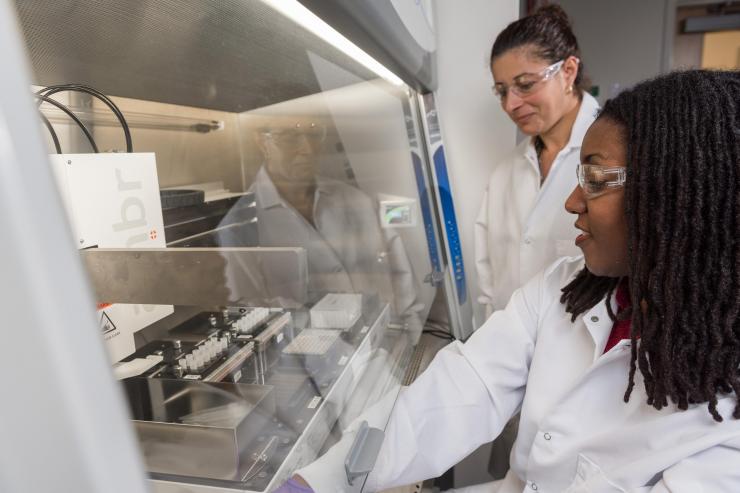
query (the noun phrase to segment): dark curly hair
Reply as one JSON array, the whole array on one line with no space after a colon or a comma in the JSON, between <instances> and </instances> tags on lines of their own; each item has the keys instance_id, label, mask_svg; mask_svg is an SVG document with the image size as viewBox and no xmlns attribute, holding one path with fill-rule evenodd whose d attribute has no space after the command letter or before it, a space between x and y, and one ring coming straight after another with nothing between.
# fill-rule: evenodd
<instances>
[{"instance_id":1,"label":"dark curly hair","mask_svg":"<svg viewBox=\"0 0 740 493\"><path fill-rule=\"evenodd\" d=\"M708 410L717 422L723 420L717 409L718 395L734 392L738 400L732 417L740 417L740 72L695 70L668 74L639 84L606 103L598 118L609 120L623 127L627 150L626 216L628 223L629 290L632 303L632 351L628 386L624 398L628 401L634 386L634 376L638 367L643 377L649 405L659 409L668 405L668 398L683 411L692 403L708 403ZM611 294L620 280L592 275L586 268L563 290L561 299L573 319Z\"/></svg>"},{"instance_id":2,"label":"dark curly hair","mask_svg":"<svg viewBox=\"0 0 740 493\"><path fill-rule=\"evenodd\" d=\"M584 67L576 37L572 30L571 24L567 15L561 7L555 4L550 4L539 8L532 14L511 23L498 35L492 47L490 58L490 64L499 56L510 50L531 45L534 49L533 54L539 58L551 64L572 56L578 57L580 61L574 85L578 89L577 94L580 98L582 92L588 89L590 84L584 74Z\"/></svg>"}]
</instances>

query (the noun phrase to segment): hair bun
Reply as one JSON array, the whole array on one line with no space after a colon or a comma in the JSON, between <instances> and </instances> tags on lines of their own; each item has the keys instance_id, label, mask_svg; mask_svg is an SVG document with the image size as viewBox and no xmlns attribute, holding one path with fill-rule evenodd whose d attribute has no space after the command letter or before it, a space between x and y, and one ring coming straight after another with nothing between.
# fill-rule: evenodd
<instances>
[{"instance_id":1,"label":"hair bun","mask_svg":"<svg viewBox=\"0 0 740 493\"><path fill-rule=\"evenodd\" d=\"M548 4L540 7L535 11L533 15L539 16L553 20L557 22L562 23L570 28L571 25L569 17L565 11L560 5L556 4Z\"/></svg>"}]
</instances>

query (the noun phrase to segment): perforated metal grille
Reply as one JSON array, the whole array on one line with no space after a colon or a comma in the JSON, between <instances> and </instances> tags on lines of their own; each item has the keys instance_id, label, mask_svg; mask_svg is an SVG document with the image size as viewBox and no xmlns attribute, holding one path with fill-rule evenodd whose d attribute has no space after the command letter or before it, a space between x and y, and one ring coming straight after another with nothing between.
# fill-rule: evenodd
<instances>
[{"instance_id":1,"label":"perforated metal grille","mask_svg":"<svg viewBox=\"0 0 740 493\"><path fill-rule=\"evenodd\" d=\"M34 83L41 85L76 82L91 85L110 95L228 111L239 112L319 92L320 87L307 54L312 53L340 67L344 71L364 79L375 78L373 74L353 60L257 0L145 0L137 1L91 0L16 0L16 5L35 74ZM348 82L350 78L334 77L336 87Z\"/></svg>"}]
</instances>

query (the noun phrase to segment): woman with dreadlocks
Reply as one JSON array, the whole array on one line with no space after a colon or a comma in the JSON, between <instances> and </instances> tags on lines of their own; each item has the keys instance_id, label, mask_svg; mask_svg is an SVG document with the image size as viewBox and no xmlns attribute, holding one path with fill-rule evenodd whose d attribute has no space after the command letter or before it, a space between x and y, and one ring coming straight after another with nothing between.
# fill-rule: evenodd
<instances>
[{"instance_id":1,"label":"woman with dreadlocks","mask_svg":"<svg viewBox=\"0 0 740 493\"><path fill-rule=\"evenodd\" d=\"M640 84L609 101L583 139L577 185L565 204L582 233L575 239L584 257L561 259L514 293L506 309L496 312L464 345L456 341L438 353L429 368L409 387L402 390L391 416L376 464L364 485L367 492L436 476L499 433L511 415L521 409L520 429L511 457L511 469L502 482L483 486L475 491L518 492L740 492L740 114L740 72L687 71L670 74ZM304 478L315 492L351 491L344 475L329 474L334 464L342 465L351 441L349 436L283 488L299 487ZM380 428L371 413L362 417Z\"/></svg>"}]
</instances>

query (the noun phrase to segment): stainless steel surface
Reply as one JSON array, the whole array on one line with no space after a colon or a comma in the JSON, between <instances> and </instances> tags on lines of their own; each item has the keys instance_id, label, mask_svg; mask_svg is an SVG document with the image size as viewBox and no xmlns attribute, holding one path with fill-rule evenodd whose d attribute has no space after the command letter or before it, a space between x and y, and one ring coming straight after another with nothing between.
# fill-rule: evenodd
<instances>
[{"instance_id":1,"label":"stainless steel surface","mask_svg":"<svg viewBox=\"0 0 740 493\"><path fill-rule=\"evenodd\" d=\"M181 131L203 133L223 130L225 126L224 121L160 115L138 112L126 111L125 116L128 126L132 128ZM112 112L100 110L91 110L90 107L66 105L86 125L108 126L120 128L120 122ZM52 123L69 123L69 118L63 111L56 107L41 106L41 110Z\"/></svg>"},{"instance_id":2,"label":"stainless steel surface","mask_svg":"<svg viewBox=\"0 0 740 493\"><path fill-rule=\"evenodd\" d=\"M238 244L240 239L257 235L251 230L256 230L257 219L253 218L247 221L231 224L178 239L167 243L169 247L187 246L199 243L222 245L224 237L229 239L229 244Z\"/></svg>"},{"instance_id":3,"label":"stainless steel surface","mask_svg":"<svg viewBox=\"0 0 740 493\"><path fill-rule=\"evenodd\" d=\"M150 483L156 493L179 493L185 490L194 493L247 492L251 493L272 491L286 479L297 468L313 460L327 442L327 438L339 415L345 414L347 406L352 406L352 398L367 399L368 387L361 384L364 379L377 380L377 365L368 365L368 360L378 349L387 345L396 346L403 332L388 329L389 317L389 308L387 304L377 315L370 326L364 328L365 337L345 365L336 382L319 401L316 412L305 426L305 430L299 437L265 489L256 490L245 485L224 487L211 484L194 484L184 479L154 477ZM258 475L269 462L269 458L274 451L273 434L260 441L261 446L251 449L246 464L243 477ZM376 403L379 393L383 394L389 387L381 377L380 389L373 388L369 389L369 399ZM387 372L389 376L402 374L405 369L404 363L400 363L403 368ZM279 401L277 397L280 387L275 386L272 394ZM359 491L361 482L357 482L352 491ZM391 356L391 367L396 366L395 358ZM389 332L393 332L393 337L388 338Z\"/></svg>"},{"instance_id":4,"label":"stainless steel surface","mask_svg":"<svg viewBox=\"0 0 740 493\"><path fill-rule=\"evenodd\" d=\"M71 82L88 84L109 95L234 112L240 112L308 95L354 82L352 75L334 82L334 87L321 87L314 73L311 56L328 61L363 79L374 79L375 75L339 51L293 23L257 0L145 0L133 2L117 2L113 0L15 0L35 74L34 83L42 85Z\"/></svg>"},{"instance_id":5,"label":"stainless steel surface","mask_svg":"<svg viewBox=\"0 0 740 493\"><path fill-rule=\"evenodd\" d=\"M175 248L153 249L89 249L80 252L99 302L161 304L201 306L216 305L246 305L300 307L305 302L307 290L307 264L304 249L272 247L268 248Z\"/></svg>"},{"instance_id":6,"label":"stainless steel surface","mask_svg":"<svg viewBox=\"0 0 740 493\"><path fill-rule=\"evenodd\" d=\"M124 381L124 387L129 398L136 431L139 436L142 451L149 471L155 473L229 480L240 480L251 465L247 447L260 431L260 422L268 423L276 410L271 386L219 383L207 383L183 380L134 378Z\"/></svg>"}]
</instances>

